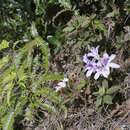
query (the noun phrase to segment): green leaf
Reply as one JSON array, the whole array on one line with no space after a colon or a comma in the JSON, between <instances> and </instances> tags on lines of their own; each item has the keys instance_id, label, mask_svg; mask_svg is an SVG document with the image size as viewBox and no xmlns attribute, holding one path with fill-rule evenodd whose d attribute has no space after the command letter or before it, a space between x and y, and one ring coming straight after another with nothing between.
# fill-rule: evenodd
<instances>
[{"instance_id":1,"label":"green leaf","mask_svg":"<svg viewBox=\"0 0 130 130\"><path fill-rule=\"evenodd\" d=\"M108 95L106 95L106 97L105 95L103 99L104 103L108 104L112 104L112 97Z\"/></svg>"},{"instance_id":2,"label":"green leaf","mask_svg":"<svg viewBox=\"0 0 130 130\"><path fill-rule=\"evenodd\" d=\"M5 40L3 40L1 44L0 42L0 50L4 49L9 47L9 42Z\"/></svg>"},{"instance_id":3,"label":"green leaf","mask_svg":"<svg viewBox=\"0 0 130 130\"><path fill-rule=\"evenodd\" d=\"M63 29L63 32L70 32L74 30L74 27L67 27Z\"/></svg>"},{"instance_id":4,"label":"green leaf","mask_svg":"<svg viewBox=\"0 0 130 130\"><path fill-rule=\"evenodd\" d=\"M13 50L15 48L18 43L23 42L22 40L19 40L13 43Z\"/></svg>"},{"instance_id":5,"label":"green leaf","mask_svg":"<svg viewBox=\"0 0 130 130\"><path fill-rule=\"evenodd\" d=\"M57 93L48 87L46 87L40 90L41 91L36 91L35 94L41 96L39 95L45 96L52 102L54 102L58 104L62 102L61 98L59 98L61 97L57 95Z\"/></svg>"},{"instance_id":6,"label":"green leaf","mask_svg":"<svg viewBox=\"0 0 130 130\"><path fill-rule=\"evenodd\" d=\"M61 80L65 77L62 75L61 75L53 73L47 73L49 74L44 74L42 77L41 81L46 82L44 81L55 80Z\"/></svg>"},{"instance_id":7,"label":"green leaf","mask_svg":"<svg viewBox=\"0 0 130 130\"><path fill-rule=\"evenodd\" d=\"M86 85L86 81L84 80L82 80L81 84L80 84L76 87L80 89L82 88Z\"/></svg>"},{"instance_id":8,"label":"green leaf","mask_svg":"<svg viewBox=\"0 0 130 130\"><path fill-rule=\"evenodd\" d=\"M99 93L102 97L105 93L105 87L103 86L99 88Z\"/></svg>"},{"instance_id":9,"label":"green leaf","mask_svg":"<svg viewBox=\"0 0 130 130\"><path fill-rule=\"evenodd\" d=\"M3 80L3 82L6 82L14 80L16 77L16 73L15 72L11 72L8 76L9 77L5 77Z\"/></svg>"},{"instance_id":10,"label":"green leaf","mask_svg":"<svg viewBox=\"0 0 130 130\"><path fill-rule=\"evenodd\" d=\"M103 86L105 87L103 88L108 88L108 81L107 80L103 80L102 85Z\"/></svg>"},{"instance_id":11,"label":"green leaf","mask_svg":"<svg viewBox=\"0 0 130 130\"><path fill-rule=\"evenodd\" d=\"M31 29L31 33L33 37L39 36L38 35L38 33L36 27L35 22L32 22Z\"/></svg>"},{"instance_id":12,"label":"green leaf","mask_svg":"<svg viewBox=\"0 0 130 130\"><path fill-rule=\"evenodd\" d=\"M107 89L106 94L110 94L114 93L117 89L119 89L120 86L112 86L111 88Z\"/></svg>"},{"instance_id":13,"label":"green leaf","mask_svg":"<svg viewBox=\"0 0 130 130\"><path fill-rule=\"evenodd\" d=\"M34 104L32 103L31 102L27 108L26 107L25 114L25 119L30 121L33 120L34 107Z\"/></svg>"},{"instance_id":14,"label":"green leaf","mask_svg":"<svg viewBox=\"0 0 130 130\"><path fill-rule=\"evenodd\" d=\"M103 31L105 36L107 33L107 31L105 27L101 22L102 21L96 20L95 20L93 24L94 28L98 29L99 31Z\"/></svg>"},{"instance_id":15,"label":"green leaf","mask_svg":"<svg viewBox=\"0 0 130 130\"><path fill-rule=\"evenodd\" d=\"M99 95L99 91L97 92L93 92L93 95L98 96Z\"/></svg>"},{"instance_id":16,"label":"green leaf","mask_svg":"<svg viewBox=\"0 0 130 130\"><path fill-rule=\"evenodd\" d=\"M56 46L61 45L61 42L53 36L50 36L50 34L47 38L49 42L50 44L51 42L51 44Z\"/></svg>"},{"instance_id":17,"label":"green leaf","mask_svg":"<svg viewBox=\"0 0 130 130\"><path fill-rule=\"evenodd\" d=\"M7 115L2 118L2 124L3 130L14 130L12 128L14 120L15 114L15 112L9 112Z\"/></svg>"},{"instance_id":18,"label":"green leaf","mask_svg":"<svg viewBox=\"0 0 130 130\"><path fill-rule=\"evenodd\" d=\"M7 94L7 102L9 106L11 105L10 102L11 97L12 89L14 86L15 85L11 82L7 84L8 88L7 86L8 89Z\"/></svg>"},{"instance_id":19,"label":"green leaf","mask_svg":"<svg viewBox=\"0 0 130 130\"><path fill-rule=\"evenodd\" d=\"M9 61L9 55L6 56L1 59L0 60L0 69L6 65Z\"/></svg>"},{"instance_id":20,"label":"green leaf","mask_svg":"<svg viewBox=\"0 0 130 130\"><path fill-rule=\"evenodd\" d=\"M71 9L72 5L71 7L71 1L69 0L58 0L59 3L63 6L65 7L63 8Z\"/></svg>"},{"instance_id":21,"label":"green leaf","mask_svg":"<svg viewBox=\"0 0 130 130\"><path fill-rule=\"evenodd\" d=\"M111 18L109 17L114 17L118 15L119 15L119 8L112 11L113 12L108 13L106 17Z\"/></svg>"},{"instance_id":22,"label":"green leaf","mask_svg":"<svg viewBox=\"0 0 130 130\"><path fill-rule=\"evenodd\" d=\"M60 108L63 109L65 116L64 114L64 118L67 118L67 107L65 105L61 104L59 104Z\"/></svg>"},{"instance_id":23,"label":"green leaf","mask_svg":"<svg viewBox=\"0 0 130 130\"><path fill-rule=\"evenodd\" d=\"M96 102L96 108L97 108L101 105L102 101L102 97L98 97L97 101Z\"/></svg>"},{"instance_id":24,"label":"green leaf","mask_svg":"<svg viewBox=\"0 0 130 130\"><path fill-rule=\"evenodd\" d=\"M41 103L41 102L37 100L37 105L44 110L48 110L49 111L53 114L55 115L56 113L56 109L53 107L55 106L53 106L47 101L43 103Z\"/></svg>"},{"instance_id":25,"label":"green leaf","mask_svg":"<svg viewBox=\"0 0 130 130\"><path fill-rule=\"evenodd\" d=\"M44 66L46 70L47 71L48 71L50 64L49 62L50 52L49 48L47 47L48 43L40 37L38 35L38 38L37 36L33 42L33 44L38 45L36 46L40 46L41 49L44 56L43 57Z\"/></svg>"}]
</instances>

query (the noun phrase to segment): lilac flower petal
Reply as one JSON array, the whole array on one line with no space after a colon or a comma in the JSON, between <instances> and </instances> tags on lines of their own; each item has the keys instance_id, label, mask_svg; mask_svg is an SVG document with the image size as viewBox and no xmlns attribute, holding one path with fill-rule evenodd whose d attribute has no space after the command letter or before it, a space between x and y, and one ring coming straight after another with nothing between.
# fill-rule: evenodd
<instances>
[{"instance_id":1,"label":"lilac flower petal","mask_svg":"<svg viewBox=\"0 0 130 130\"><path fill-rule=\"evenodd\" d=\"M88 63L89 61L86 53L82 58L83 62Z\"/></svg>"},{"instance_id":2,"label":"lilac flower petal","mask_svg":"<svg viewBox=\"0 0 130 130\"><path fill-rule=\"evenodd\" d=\"M93 47L90 48L89 44L88 46L88 50L90 51L89 53L84 55L82 60L87 64L84 67L84 72L86 72L87 70L86 77L92 76L90 75L94 72L96 72L95 76L94 77L95 81L96 80L100 77L101 74L102 76L107 78L109 76L110 72L110 67L113 68L120 68L120 65L116 64L111 62L115 57L117 55L113 54L110 56L106 53L103 54L103 57L100 57L100 55L98 53L99 46L95 47L97 48ZM89 58L90 57L93 59L89 60Z\"/></svg>"},{"instance_id":3,"label":"lilac flower petal","mask_svg":"<svg viewBox=\"0 0 130 130\"><path fill-rule=\"evenodd\" d=\"M66 83L64 82L60 82L59 81L58 86L64 87L62 88L66 87Z\"/></svg>"},{"instance_id":4,"label":"lilac flower petal","mask_svg":"<svg viewBox=\"0 0 130 130\"><path fill-rule=\"evenodd\" d=\"M95 80L97 80L101 74L100 72L97 72L94 77Z\"/></svg>"},{"instance_id":5,"label":"lilac flower petal","mask_svg":"<svg viewBox=\"0 0 130 130\"><path fill-rule=\"evenodd\" d=\"M106 69L106 70L103 71L102 74L105 78L107 78L110 72L110 71Z\"/></svg>"},{"instance_id":6,"label":"lilac flower petal","mask_svg":"<svg viewBox=\"0 0 130 130\"><path fill-rule=\"evenodd\" d=\"M96 48L97 54L98 52L98 50L100 46L98 45Z\"/></svg>"},{"instance_id":7,"label":"lilac flower petal","mask_svg":"<svg viewBox=\"0 0 130 130\"><path fill-rule=\"evenodd\" d=\"M56 91L57 92L63 87L57 86L55 87Z\"/></svg>"},{"instance_id":8,"label":"lilac flower petal","mask_svg":"<svg viewBox=\"0 0 130 130\"><path fill-rule=\"evenodd\" d=\"M68 82L68 78L64 78L63 81L64 82Z\"/></svg>"},{"instance_id":9,"label":"lilac flower petal","mask_svg":"<svg viewBox=\"0 0 130 130\"><path fill-rule=\"evenodd\" d=\"M120 65L113 63L109 63L109 66L112 68L120 68Z\"/></svg>"},{"instance_id":10,"label":"lilac flower petal","mask_svg":"<svg viewBox=\"0 0 130 130\"><path fill-rule=\"evenodd\" d=\"M92 53L88 53L87 56L90 57L94 57L96 56Z\"/></svg>"},{"instance_id":11,"label":"lilac flower petal","mask_svg":"<svg viewBox=\"0 0 130 130\"><path fill-rule=\"evenodd\" d=\"M109 62L110 62L114 59L116 55L114 54L112 54L109 58Z\"/></svg>"},{"instance_id":12,"label":"lilac flower petal","mask_svg":"<svg viewBox=\"0 0 130 130\"><path fill-rule=\"evenodd\" d=\"M87 70L86 77L92 76L91 75L93 71L94 70L89 70L88 72Z\"/></svg>"},{"instance_id":13,"label":"lilac flower petal","mask_svg":"<svg viewBox=\"0 0 130 130\"><path fill-rule=\"evenodd\" d=\"M103 57L106 58L108 58L110 56L106 53L104 53Z\"/></svg>"}]
</instances>

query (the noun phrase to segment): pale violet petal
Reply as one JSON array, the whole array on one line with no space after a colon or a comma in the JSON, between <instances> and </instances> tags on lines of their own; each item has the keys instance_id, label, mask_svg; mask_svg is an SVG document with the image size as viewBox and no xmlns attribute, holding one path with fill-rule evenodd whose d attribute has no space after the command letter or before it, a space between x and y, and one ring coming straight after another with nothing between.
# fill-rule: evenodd
<instances>
[{"instance_id":1,"label":"pale violet petal","mask_svg":"<svg viewBox=\"0 0 130 130\"><path fill-rule=\"evenodd\" d=\"M66 83L64 82L60 82L59 81L58 86L64 87L62 88L66 87Z\"/></svg>"},{"instance_id":2,"label":"pale violet petal","mask_svg":"<svg viewBox=\"0 0 130 130\"><path fill-rule=\"evenodd\" d=\"M88 72L87 70L86 77L92 76L91 75L93 71L92 70L89 70Z\"/></svg>"},{"instance_id":3,"label":"pale violet petal","mask_svg":"<svg viewBox=\"0 0 130 130\"><path fill-rule=\"evenodd\" d=\"M63 82L68 82L68 78L64 78Z\"/></svg>"},{"instance_id":4,"label":"pale violet petal","mask_svg":"<svg viewBox=\"0 0 130 130\"><path fill-rule=\"evenodd\" d=\"M91 57L95 57L96 56L92 53L88 53L87 56L89 57L93 56Z\"/></svg>"},{"instance_id":5,"label":"pale violet petal","mask_svg":"<svg viewBox=\"0 0 130 130\"><path fill-rule=\"evenodd\" d=\"M89 61L86 53L82 58L83 62L87 63Z\"/></svg>"},{"instance_id":6,"label":"pale violet petal","mask_svg":"<svg viewBox=\"0 0 130 130\"><path fill-rule=\"evenodd\" d=\"M101 74L100 72L97 72L94 77L95 80L97 80Z\"/></svg>"},{"instance_id":7,"label":"pale violet petal","mask_svg":"<svg viewBox=\"0 0 130 130\"><path fill-rule=\"evenodd\" d=\"M109 66L112 68L120 68L120 65L113 63L109 63Z\"/></svg>"},{"instance_id":8,"label":"pale violet petal","mask_svg":"<svg viewBox=\"0 0 130 130\"><path fill-rule=\"evenodd\" d=\"M112 54L109 58L109 62L110 62L114 59L116 55L114 54Z\"/></svg>"},{"instance_id":9,"label":"pale violet petal","mask_svg":"<svg viewBox=\"0 0 130 130\"><path fill-rule=\"evenodd\" d=\"M102 74L106 79L110 73L110 71L108 71L107 69L103 71Z\"/></svg>"},{"instance_id":10,"label":"pale violet petal","mask_svg":"<svg viewBox=\"0 0 130 130\"><path fill-rule=\"evenodd\" d=\"M98 52L98 50L100 46L98 45L96 48L97 54Z\"/></svg>"},{"instance_id":11,"label":"pale violet petal","mask_svg":"<svg viewBox=\"0 0 130 130\"><path fill-rule=\"evenodd\" d=\"M63 87L57 86L55 87L56 91L57 92Z\"/></svg>"},{"instance_id":12,"label":"pale violet petal","mask_svg":"<svg viewBox=\"0 0 130 130\"><path fill-rule=\"evenodd\" d=\"M103 56L104 58L108 58L110 56L106 53L104 53Z\"/></svg>"}]
</instances>

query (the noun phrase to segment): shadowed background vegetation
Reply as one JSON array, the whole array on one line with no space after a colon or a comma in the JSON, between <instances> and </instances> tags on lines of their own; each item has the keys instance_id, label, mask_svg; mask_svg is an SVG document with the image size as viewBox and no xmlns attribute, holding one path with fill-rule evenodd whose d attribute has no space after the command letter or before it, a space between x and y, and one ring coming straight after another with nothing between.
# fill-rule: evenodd
<instances>
[{"instance_id":1,"label":"shadowed background vegetation","mask_svg":"<svg viewBox=\"0 0 130 130\"><path fill-rule=\"evenodd\" d=\"M91 130L92 128L99 129L108 129L121 128L123 124L128 129L130 126L130 94L129 96L130 88L130 56L130 4L129 0L1 0L0 5L0 76L0 128L4 130L14 130L33 129L38 130L42 129L53 130L71 130L82 129ZM87 45L97 47L95 46L100 45L99 53L107 52L109 54L116 54L115 62L120 65L120 70L112 70L108 80L101 77L96 81L91 77L86 79L83 68L82 56L88 52ZM55 92L55 86L66 76L68 77L69 81L66 88L59 92Z\"/></svg>"}]
</instances>

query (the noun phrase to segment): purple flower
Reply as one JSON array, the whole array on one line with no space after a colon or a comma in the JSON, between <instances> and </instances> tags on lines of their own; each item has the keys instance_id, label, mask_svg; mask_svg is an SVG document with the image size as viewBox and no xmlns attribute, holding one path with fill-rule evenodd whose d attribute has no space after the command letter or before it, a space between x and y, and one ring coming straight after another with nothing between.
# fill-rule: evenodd
<instances>
[{"instance_id":1,"label":"purple flower","mask_svg":"<svg viewBox=\"0 0 130 130\"><path fill-rule=\"evenodd\" d=\"M86 72L87 70L86 77L92 76L91 75L94 71L95 73L96 67L96 66L95 62L91 61L87 62L88 63L84 66L83 70L84 68L84 72Z\"/></svg>"},{"instance_id":2,"label":"purple flower","mask_svg":"<svg viewBox=\"0 0 130 130\"><path fill-rule=\"evenodd\" d=\"M106 79L110 73L110 71L108 67L104 66L100 63L100 60L97 64L96 69L96 73L94 77L95 81L96 80L98 79L100 75L103 75Z\"/></svg>"},{"instance_id":3,"label":"purple flower","mask_svg":"<svg viewBox=\"0 0 130 130\"><path fill-rule=\"evenodd\" d=\"M87 54L84 55L82 59L86 64L83 68L84 70L85 73L86 71L86 77L87 77L91 76L92 73L95 73L94 79L97 80L101 74L103 76L106 78L108 78L108 77L110 73L110 68L120 68L120 66L119 65L112 62L112 61L115 57L117 55L112 54L110 57L107 53L104 53L103 58L100 57L98 53L98 49L99 47L98 45L95 49L94 47L90 48L88 45L88 47L91 52ZM93 57L92 58L90 61L89 57Z\"/></svg>"},{"instance_id":4,"label":"purple flower","mask_svg":"<svg viewBox=\"0 0 130 130\"><path fill-rule=\"evenodd\" d=\"M97 64L97 68L96 69L97 73L95 74L94 79L97 80L98 79L100 75L102 75L106 78L109 76L110 72L110 67L113 68L119 68L121 67L117 64L111 62L115 57L117 55L112 54L110 57L106 52L103 56L103 58L101 58Z\"/></svg>"},{"instance_id":5,"label":"purple flower","mask_svg":"<svg viewBox=\"0 0 130 130\"><path fill-rule=\"evenodd\" d=\"M87 54L86 54L82 57L82 61L86 63L86 64L91 61L89 60Z\"/></svg>"},{"instance_id":6,"label":"purple flower","mask_svg":"<svg viewBox=\"0 0 130 130\"><path fill-rule=\"evenodd\" d=\"M88 44L88 48L91 52L87 54L88 57L92 57L98 60L100 57L98 53L98 50L99 46L95 47L97 48L93 47L91 49L89 45Z\"/></svg>"},{"instance_id":7,"label":"purple flower","mask_svg":"<svg viewBox=\"0 0 130 130\"><path fill-rule=\"evenodd\" d=\"M113 54L110 56L106 53L103 55L102 61L103 65L107 67L107 68L111 67L112 68L120 68L120 65L119 65L115 63L110 62L115 58L115 56L117 55Z\"/></svg>"},{"instance_id":8,"label":"purple flower","mask_svg":"<svg viewBox=\"0 0 130 130\"><path fill-rule=\"evenodd\" d=\"M57 93L58 91L62 90L61 89L66 87L66 83L67 83L69 79L68 78L64 78L62 82L59 82L55 88Z\"/></svg>"}]
</instances>

